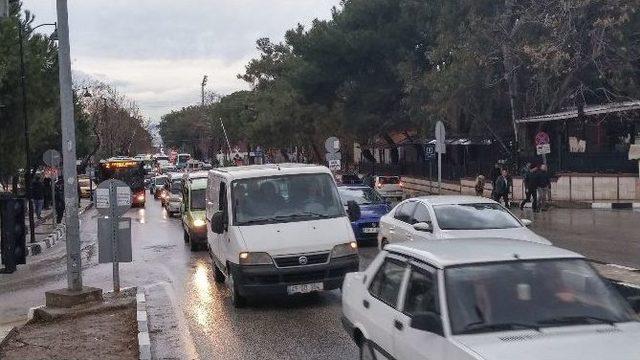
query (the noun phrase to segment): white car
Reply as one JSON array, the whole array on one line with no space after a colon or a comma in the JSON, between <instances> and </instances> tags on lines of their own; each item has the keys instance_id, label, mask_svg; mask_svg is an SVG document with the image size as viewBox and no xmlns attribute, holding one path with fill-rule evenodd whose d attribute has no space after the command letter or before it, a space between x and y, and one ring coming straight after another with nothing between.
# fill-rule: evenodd
<instances>
[{"instance_id":1,"label":"white car","mask_svg":"<svg viewBox=\"0 0 640 360\"><path fill-rule=\"evenodd\" d=\"M400 177L396 176L375 176L374 181L374 187L383 198L397 200L402 200L403 196L403 192Z\"/></svg>"},{"instance_id":2,"label":"white car","mask_svg":"<svg viewBox=\"0 0 640 360\"><path fill-rule=\"evenodd\" d=\"M361 359L433 360L598 360L605 359L640 360L640 320L634 311L640 311L637 301L631 306L606 280L602 279L581 255L552 246L512 239L457 239L449 240L391 244L381 251L365 271L348 274L342 288L343 325L359 347Z\"/></svg>"},{"instance_id":3,"label":"white car","mask_svg":"<svg viewBox=\"0 0 640 360\"><path fill-rule=\"evenodd\" d=\"M490 199L473 196L427 196L409 199L400 203L380 219L380 229L378 235L379 249L390 243L406 241L461 238L510 238L536 242L551 245L550 241L536 234L526 227L532 223L527 219L519 219L500 204Z\"/></svg>"}]
</instances>

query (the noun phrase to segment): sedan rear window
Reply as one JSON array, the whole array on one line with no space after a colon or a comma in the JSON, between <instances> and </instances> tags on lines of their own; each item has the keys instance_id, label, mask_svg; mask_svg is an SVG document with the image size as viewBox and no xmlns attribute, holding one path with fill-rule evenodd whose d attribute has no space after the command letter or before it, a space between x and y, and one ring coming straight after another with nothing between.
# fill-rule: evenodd
<instances>
[{"instance_id":1,"label":"sedan rear window","mask_svg":"<svg viewBox=\"0 0 640 360\"><path fill-rule=\"evenodd\" d=\"M400 178L396 176L384 176L378 178L378 183L383 185L388 184L399 184L400 182Z\"/></svg>"},{"instance_id":2,"label":"sedan rear window","mask_svg":"<svg viewBox=\"0 0 640 360\"><path fill-rule=\"evenodd\" d=\"M437 205L433 207L439 227L443 230L475 230L498 229L518 228L522 226L518 220L499 204L491 203L473 203L471 204L455 204Z\"/></svg>"}]
</instances>

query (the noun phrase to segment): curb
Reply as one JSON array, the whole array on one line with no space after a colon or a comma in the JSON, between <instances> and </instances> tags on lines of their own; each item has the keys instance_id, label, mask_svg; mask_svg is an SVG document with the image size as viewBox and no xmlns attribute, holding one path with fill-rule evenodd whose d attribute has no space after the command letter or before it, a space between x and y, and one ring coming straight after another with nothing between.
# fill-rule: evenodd
<instances>
[{"instance_id":1,"label":"curb","mask_svg":"<svg viewBox=\"0 0 640 360\"><path fill-rule=\"evenodd\" d=\"M35 243L29 243L26 248L27 252L27 256L40 255L44 250L52 247L59 241L64 239L66 232L66 228L64 224L59 224L54 231L43 240Z\"/></svg>"},{"instance_id":2,"label":"curb","mask_svg":"<svg viewBox=\"0 0 640 360\"><path fill-rule=\"evenodd\" d=\"M640 202L595 202L591 204L591 208L601 210L627 210L640 209Z\"/></svg>"},{"instance_id":3,"label":"curb","mask_svg":"<svg viewBox=\"0 0 640 360\"><path fill-rule=\"evenodd\" d=\"M151 352L149 332L148 323L148 316L146 306L146 297L142 288L138 287L136 297L137 313L138 335L139 357L140 360L151 360Z\"/></svg>"}]
</instances>

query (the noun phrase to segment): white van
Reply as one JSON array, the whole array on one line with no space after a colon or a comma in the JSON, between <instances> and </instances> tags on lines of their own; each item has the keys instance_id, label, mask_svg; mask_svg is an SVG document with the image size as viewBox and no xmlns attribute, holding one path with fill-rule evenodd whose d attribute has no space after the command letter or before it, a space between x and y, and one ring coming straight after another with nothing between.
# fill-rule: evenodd
<instances>
[{"instance_id":1,"label":"white van","mask_svg":"<svg viewBox=\"0 0 640 360\"><path fill-rule=\"evenodd\" d=\"M352 216L348 217L341 202L332 174L326 167L295 164L261 165L220 168L209 171L207 197L208 242L210 255L213 261L215 280L220 283L226 281L231 291L234 307L244 306L247 297L268 294L293 294L335 289L340 288L346 273L359 270L359 263L356 240L349 221L359 216L357 205L350 206Z\"/></svg>"}]
</instances>

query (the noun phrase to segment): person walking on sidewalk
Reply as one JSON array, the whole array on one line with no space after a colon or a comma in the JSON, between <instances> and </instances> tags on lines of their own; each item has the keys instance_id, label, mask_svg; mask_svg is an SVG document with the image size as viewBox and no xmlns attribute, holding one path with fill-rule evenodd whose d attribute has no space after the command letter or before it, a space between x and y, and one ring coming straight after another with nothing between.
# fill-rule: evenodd
<instances>
[{"instance_id":1,"label":"person walking on sidewalk","mask_svg":"<svg viewBox=\"0 0 640 360\"><path fill-rule=\"evenodd\" d=\"M550 199L550 186L551 188L550 176L547 170L547 165L542 163L538 174L537 193L539 205L540 210L545 211L548 209L548 202Z\"/></svg>"},{"instance_id":2,"label":"person walking on sidewalk","mask_svg":"<svg viewBox=\"0 0 640 360\"><path fill-rule=\"evenodd\" d=\"M63 217L65 208L64 191L64 181L62 176L56 181L55 188L55 201L56 219L56 223L59 224L62 222Z\"/></svg>"},{"instance_id":3,"label":"person walking on sidewalk","mask_svg":"<svg viewBox=\"0 0 640 360\"><path fill-rule=\"evenodd\" d=\"M482 175L478 175L476 179L475 186L476 197L477 196L482 196L484 195L485 181L485 177Z\"/></svg>"},{"instance_id":4,"label":"person walking on sidewalk","mask_svg":"<svg viewBox=\"0 0 640 360\"><path fill-rule=\"evenodd\" d=\"M35 209L37 219L42 220L42 212L44 204L44 186L40 178L40 176L36 176L31 186L31 194Z\"/></svg>"},{"instance_id":5,"label":"person walking on sidewalk","mask_svg":"<svg viewBox=\"0 0 640 360\"><path fill-rule=\"evenodd\" d=\"M43 181L44 193L44 208L45 210L49 210L51 208L52 204L51 205L52 200L51 187L51 183L52 181L50 177L45 177Z\"/></svg>"},{"instance_id":6,"label":"person walking on sidewalk","mask_svg":"<svg viewBox=\"0 0 640 360\"><path fill-rule=\"evenodd\" d=\"M538 178L538 169L536 165L532 165L531 169L523 175L523 181L525 189L525 197L520 204L520 209L523 210L526 203L531 202L532 206L534 212L538 212L538 200L537 196Z\"/></svg>"},{"instance_id":7,"label":"person walking on sidewalk","mask_svg":"<svg viewBox=\"0 0 640 360\"><path fill-rule=\"evenodd\" d=\"M507 169L502 169L501 174L495 181L493 193L493 200L499 202L501 199L504 200L505 207L509 208L509 177Z\"/></svg>"}]
</instances>

